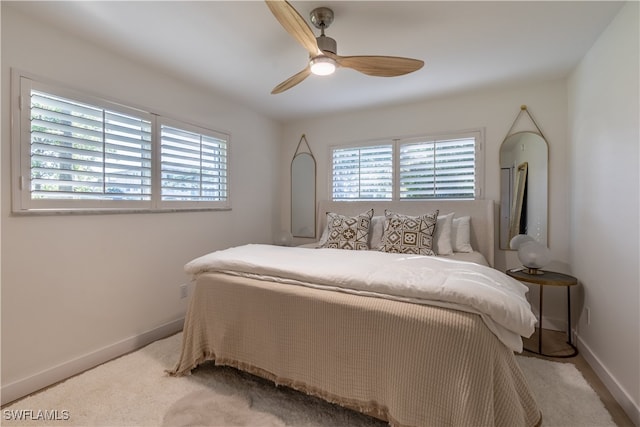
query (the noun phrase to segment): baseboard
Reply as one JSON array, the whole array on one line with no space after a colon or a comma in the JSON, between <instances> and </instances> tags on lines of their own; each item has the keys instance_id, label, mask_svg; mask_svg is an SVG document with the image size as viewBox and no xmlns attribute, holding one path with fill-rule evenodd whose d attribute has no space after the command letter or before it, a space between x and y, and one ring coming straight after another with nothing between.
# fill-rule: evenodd
<instances>
[{"instance_id":1,"label":"baseboard","mask_svg":"<svg viewBox=\"0 0 640 427\"><path fill-rule=\"evenodd\" d=\"M542 324L544 329L552 330L557 331L562 331L566 332L568 324L566 318L556 318L547 316L543 316Z\"/></svg>"},{"instance_id":2,"label":"baseboard","mask_svg":"<svg viewBox=\"0 0 640 427\"><path fill-rule=\"evenodd\" d=\"M588 346L581 338L576 331L576 339L580 353L607 388L614 398L636 426L640 426L640 407L635 403L624 389L595 355Z\"/></svg>"},{"instance_id":3,"label":"baseboard","mask_svg":"<svg viewBox=\"0 0 640 427\"><path fill-rule=\"evenodd\" d=\"M169 336L182 330L185 318L180 318L153 329L104 347L100 349L25 378L2 386L1 391L1 406L35 392L51 385L125 354L138 349L157 340Z\"/></svg>"}]
</instances>

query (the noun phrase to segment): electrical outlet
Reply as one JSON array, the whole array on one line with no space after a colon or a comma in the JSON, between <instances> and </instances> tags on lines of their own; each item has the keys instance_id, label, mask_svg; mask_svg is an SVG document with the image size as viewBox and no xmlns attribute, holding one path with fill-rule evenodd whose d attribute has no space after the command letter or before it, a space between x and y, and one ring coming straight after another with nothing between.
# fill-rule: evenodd
<instances>
[{"instance_id":1,"label":"electrical outlet","mask_svg":"<svg viewBox=\"0 0 640 427\"><path fill-rule=\"evenodd\" d=\"M589 307L585 307L586 321L587 325L590 325L591 323L591 312Z\"/></svg>"},{"instance_id":2,"label":"electrical outlet","mask_svg":"<svg viewBox=\"0 0 640 427\"><path fill-rule=\"evenodd\" d=\"M188 294L188 285L186 284L181 284L180 287L180 298L182 299L187 298Z\"/></svg>"}]
</instances>

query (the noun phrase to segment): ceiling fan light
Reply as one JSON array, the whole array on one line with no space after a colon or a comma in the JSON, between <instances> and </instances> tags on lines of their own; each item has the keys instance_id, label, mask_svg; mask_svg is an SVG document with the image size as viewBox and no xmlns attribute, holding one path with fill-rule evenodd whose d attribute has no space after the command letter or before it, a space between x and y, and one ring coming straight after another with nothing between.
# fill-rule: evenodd
<instances>
[{"instance_id":1,"label":"ceiling fan light","mask_svg":"<svg viewBox=\"0 0 640 427\"><path fill-rule=\"evenodd\" d=\"M323 76L329 75L334 73L336 68L336 64L334 60L326 56L321 55L316 57L312 58L310 62L310 68L312 73L316 75Z\"/></svg>"}]
</instances>

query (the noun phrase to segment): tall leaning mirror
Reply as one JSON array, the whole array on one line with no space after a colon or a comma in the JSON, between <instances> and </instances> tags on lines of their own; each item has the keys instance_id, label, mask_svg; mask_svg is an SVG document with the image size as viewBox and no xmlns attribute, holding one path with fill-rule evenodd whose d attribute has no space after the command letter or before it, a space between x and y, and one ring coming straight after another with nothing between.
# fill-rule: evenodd
<instances>
[{"instance_id":1,"label":"tall leaning mirror","mask_svg":"<svg viewBox=\"0 0 640 427\"><path fill-rule=\"evenodd\" d=\"M547 245L548 229L548 144L542 133L524 105L520 113L514 122L514 125L522 113L526 112L531 120L535 125L537 131L524 131L512 133L513 125L500 147L501 189L500 214L500 249L510 250L509 244L514 235L523 234L529 235L542 244Z\"/></svg>"},{"instance_id":2,"label":"tall leaning mirror","mask_svg":"<svg viewBox=\"0 0 640 427\"><path fill-rule=\"evenodd\" d=\"M316 162L310 147L306 139L305 135L302 135L293 158L291 165L291 232L293 237L315 238L316 232ZM303 141L306 147L302 146Z\"/></svg>"}]
</instances>

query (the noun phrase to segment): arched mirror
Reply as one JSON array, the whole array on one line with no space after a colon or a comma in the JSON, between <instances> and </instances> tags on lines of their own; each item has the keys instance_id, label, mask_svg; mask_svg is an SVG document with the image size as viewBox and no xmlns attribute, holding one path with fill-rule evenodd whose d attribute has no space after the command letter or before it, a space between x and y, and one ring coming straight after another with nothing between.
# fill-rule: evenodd
<instances>
[{"instance_id":1,"label":"arched mirror","mask_svg":"<svg viewBox=\"0 0 640 427\"><path fill-rule=\"evenodd\" d=\"M291 232L293 237L315 238L316 232L316 162L314 157L304 135L303 135L298 145L291 164ZM299 152L303 139L307 146L309 152Z\"/></svg>"},{"instance_id":2,"label":"arched mirror","mask_svg":"<svg viewBox=\"0 0 640 427\"><path fill-rule=\"evenodd\" d=\"M548 191L548 145L541 133L524 131L512 134L506 137L500 149L501 185L500 225L500 249L509 249L509 242L515 235L522 234L529 235L542 244L547 245Z\"/></svg>"}]
</instances>

